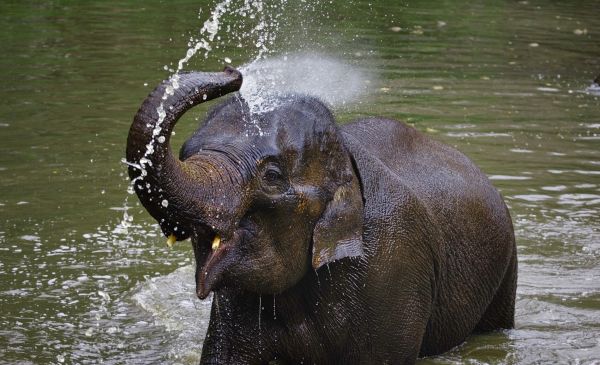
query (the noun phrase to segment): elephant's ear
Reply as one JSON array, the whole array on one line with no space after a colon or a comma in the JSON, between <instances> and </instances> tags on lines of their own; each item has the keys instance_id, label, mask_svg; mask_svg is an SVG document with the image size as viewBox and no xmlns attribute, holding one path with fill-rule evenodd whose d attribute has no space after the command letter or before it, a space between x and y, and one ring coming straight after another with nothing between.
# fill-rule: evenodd
<instances>
[{"instance_id":1,"label":"elephant's ear","mask_svg":"<svg viewBox=\"0 0 600 365\"><path fill-rule=\"evenodd\" d=\"M327 263L347 257L359 256L363 254L362 230L363 222L363 201L358 179L352 174L352 180L336 189L333 199L328 204L324 212L315 226L313 234L313 242L312 263L315 270Z\"/></svg>"}]
</instances>

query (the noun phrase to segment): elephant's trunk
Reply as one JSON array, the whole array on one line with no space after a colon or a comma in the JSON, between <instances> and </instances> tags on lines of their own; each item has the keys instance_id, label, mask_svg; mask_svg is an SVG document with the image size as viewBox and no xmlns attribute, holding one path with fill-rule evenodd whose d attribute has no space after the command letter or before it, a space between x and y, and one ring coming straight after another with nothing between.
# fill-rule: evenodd
<instances>
[{"instance_id":1,"label":"elephant's trunk","mask_svg":"<svg viewBox=\"0 0 600 365\"><path fill-rule=\"evenodd\" d=\"M187 238L191 232L186 232L183 220L204 215L201 207L196 206L193 198L201 194L202 184L201 177L191 171L197 171L198 160L193 170L188 163L179 161L173 154L169 141L174 127L179 118L189 109L201 103L238 90L242 83L242 75L236 70L227 66L222 73L210 73L194 72L177 74L160 84L145 100L135 116L129 132L126 153L130 176L139 199L147 210L160 224L163 231L167 236L173 234L179 240ZM219 162L213 161L207 164L213 167Z\"/></svg>"}]
</instances>

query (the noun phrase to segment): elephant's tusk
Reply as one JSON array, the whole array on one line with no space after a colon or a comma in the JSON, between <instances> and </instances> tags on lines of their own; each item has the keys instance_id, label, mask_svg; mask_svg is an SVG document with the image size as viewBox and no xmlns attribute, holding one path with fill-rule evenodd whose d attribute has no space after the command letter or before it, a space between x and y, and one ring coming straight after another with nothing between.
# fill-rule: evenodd
<instances>
[{"instance_id":1,"label":"elephant's tusk","mask_svg":"<svg viewBox=\"0 0 600 365\"><path fill-rule=\"evenodd\" d=\"M220 245L220 242L221 240L219 235L216 235L213 240L212 245L212 249L213 251L218 249Z\"/></svg>"},{"instance_id":2,"label":"elephant's tusk","mask_svg":"<svg viewBox=\"0 0 600 365\"><path fill-rule=\"evenodd\" d=\"M170 234L168 238L166 243L170 249L174 244L176 241L176 236L174 234Z\"/></svg>"}]
</instances>

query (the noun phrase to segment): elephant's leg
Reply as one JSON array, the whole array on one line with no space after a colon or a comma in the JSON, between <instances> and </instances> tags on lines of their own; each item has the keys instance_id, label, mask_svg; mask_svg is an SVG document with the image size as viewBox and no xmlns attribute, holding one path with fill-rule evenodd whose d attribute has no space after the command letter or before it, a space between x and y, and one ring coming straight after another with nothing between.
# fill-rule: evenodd
<instances>
[{"instance_id":1,"label":"elephant's leg","mask_svg":"<svg viewBox=\"0 0 600 365\"><path fill-rule=\"evenodd\" d=\"M500 329L509 329L514 328L514 322L515 302L517 279L517 261L516 252L514 252L502 282L495 295L492 301L486 310L480 321L475 328L475 332L487 332Z\"/></svg>"},{"instance_id":2,"label":"elephant's leg","mask_svg":"<svg viewBox=\"0 0 600 365\"><path fill-rule=\"evenodd\" d=\"M368 339L366 346L360 349L360 364L396 364L409 365L414 364L417 358L426 329L427 323L431 313L432 298L429 290L425 289L405 290L406 285L400 285L391 288L384 286L380 288L380 293L385 295L376 300L369 301L369 313L371 320L364 324L364 328L355 329L365 334Z\"/></svg>"},{"instance_id":3,"label":"elephant's leg","mask_svg":"<svg viewBox=\"0 0 600 365\"><path fill-rule=\"evenodd\" d=\"M361 351L359 364L392 364L411 365L415 363L418 356L425 330L430 309L425 303L411 302L413 303L404 303L393 310L397 312L402 312L401 319L393 318L398 316L388 312L387 317L380 317L381 320L371 325L378 334L371 334L370 338L369 351ZM396 322L393 328L389 325L393 322Z\"/></svg>"}]
</instances>

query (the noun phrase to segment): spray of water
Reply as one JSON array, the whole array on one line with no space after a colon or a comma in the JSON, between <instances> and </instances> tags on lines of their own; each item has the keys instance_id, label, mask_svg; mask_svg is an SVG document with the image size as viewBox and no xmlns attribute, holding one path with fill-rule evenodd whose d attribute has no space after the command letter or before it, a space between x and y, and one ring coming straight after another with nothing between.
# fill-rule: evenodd
<instances>
[{"instance_id":1,"label":"spray of water","mask_svg":"<svg viewBox=\"0 0 600 365\"><path fill-rule=\"evenodd\" d=\"M586 92L592 95L599 95L600 97L600 74L592 83L592 84L585 89L585 93Z\"/></svg>"},{"instance_id":2,"label":"spray of water","mask_svg":"<svg viewBox=\"0 0 600 365\"><path fill-rule=\"evenodd\" d=\"M153 127L152 139L146 145L146 149L142 158L138 161L130 161L122 160L123 163L140 170L142 174L132 181L128 189L129 195L134 193L133 184L141 183L147 174L146 166L151 163L149 158L154 152L155 143L164 143L166 139L159 137L166 114L164 103L168 98L172 96L179 87L179 74L185 66L200 50L204 50L204 57L207 58L212 49L214 43L220 44L221 40L218 34L222 28L221 20L224 14L230 13L245 18L256 19L258 16L258 23L246 36L255 37L255 46L258 51L255 60L263 59L270 52L269 45L272 45L276 37L276 30L279 26L278 18L281 16L282 12L265 12L266 5L261 0L245 0L235 8L234 0L223 0L214 7L209 18L204 23L197 38L190 38L185 56L177 62L177 68L174 70L164 67L174 73L169 77L168 84L162 97L162 101L156 110L158 117ZM283 8L287 0L280 0L278 4L272 4L271 8L278 5ZM236 34L238 39L242 37L228 26L227 31ZM229 58L224 59L230 62Z\"/></svg>"},{"instance_id":3,"label":"spray of water","mask_svg":"<svg viewBox=\"0 0 600 365\"><path fill-rule=\"evenodd\" d=\"M270 111L278 106L282 95L289 94L303 94L317 97L334 108L340 108L361 100L367 94L370 81L368 75L357 68L349 65L338 59L321 54L313 53L299 53L254 61L240 68L245 80L240 91L242 97L248 104L252 113L258 114Z\"/></svg>"},{"instance_id":4,"label":"spray of water","mask_svg":"<svg viewBox=\"0 0 600 365\"><path fill-rule=\"evenodd\" d=\"M164 101L171 97L179 87L179 74L190 60L203 49L205 60L213 49L228 45L226 42L238 41L237 47L242 47L250 41L256 51L253 60L241 68L244 78L241 94L248 104L252 113L257 114L267 112L277 107L282 94L303 94L315 96L335 108L342 107L361 99L367 93L368 79L364 73L332 57L314 53L290 54L273 58L274 47L280 26L280 20L287 6L287 0L278 0L271 2L265 2L261 0L222 0L215 5L200 30L197 37L191 37L185 54L177 63L176 69L164 68L172 72L163 96L163 101L156 109L158 117L153 127L152 139L147 143L143 157L138 161L122 161L141 171L140 176L133 180L128 189L129 194L134 194L133 184L141 183L147 174L146 167L150 162L150 157L154 152L156 143L164 143L165 139L159 137L166 114ZM225 15L233 16L236 20L233 25L222 21ZM224 29L227 33L227 38L219 35ZM225 56L224 61L230 63L231 59ZM252 25L248 30L246 25ZM199 17L203 16L201 11Z\"/></svg>"},{"instance_id":5,"label":"spray of water","mask_svg":"<svg viewBox=\"0 0 600 365\"><path fill-rule=\"evenodd\" d=\"M147 158L154 153L154 147L155 143L165 143L164 139L157 138L162 130L162 124L166 116L166 112L164 106L164 102L174 94L175 90L179 88L179 73L190 59L201 49L206 50L205 58L211 50L210 42L212 42L220 29L220 18L227 10L232 0L224 0L216 5L214 9L211 13L211 17L206 21L200 31L201 37L194 42L190 41L190 45L184 57L179 60L177 68L174 74L169 78L169 82L162 97L163 102L156 109L158 117L153 129L152 138L146 145L146 150L142 158L137 163L134 161L124 161L125 163L141 170L141 175L132 181L128 193L133 194L133 185L144 179L147 174L146 167L151 161ZM207 35L208 41L201 36Z\"/></svg>"}]
</instances>

